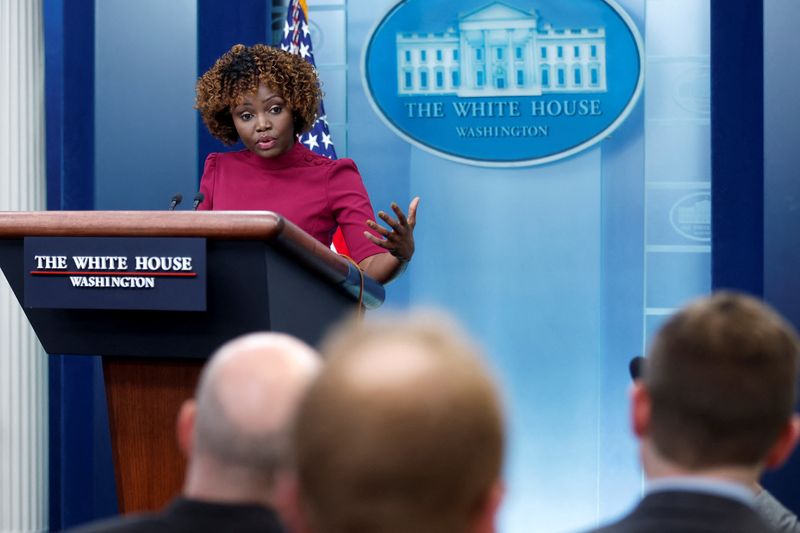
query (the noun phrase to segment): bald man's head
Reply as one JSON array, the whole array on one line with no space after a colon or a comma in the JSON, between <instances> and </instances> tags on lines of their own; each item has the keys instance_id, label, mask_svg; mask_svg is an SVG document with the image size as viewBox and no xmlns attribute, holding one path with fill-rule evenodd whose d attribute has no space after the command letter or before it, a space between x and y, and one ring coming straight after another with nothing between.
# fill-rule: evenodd
<instances>
[{"instance_id":1,"label":"bald man's head","mask_svg":"<svg viewBox=\"0 0 800 533\"><path fill-rule=\"evenodd\" d=\"M199 485L204 486L211 482L223 482L227 473L236 472L231 478L247 478L254 481L253 486L270 485L276 472L285 463L288 453L288 431L300 399L319 368L320 362L316 352L306 344L290 336L276 333L257 333L238 338L222 346L213 356L203 371L196 394L193 418L193 432L190 449L190 474L193 467L200 473ZM203 479L210 470L218 480Z\"/></svg>"},{"instance_id":2,"label":"bald man's head","mask_svg":"<svg viewBox=\"0 0 800 533\"><path fill-rule=\"evenodd\" d=\"M352 325L345 328L323 348L326 365L301 405L293 437L302 499L312 528L319 532L360 531L463 531L485 510L498 485L503 453L503 423L497 391L475 348L457 328L441 317L427 315Z\"/></svg>"}]
</instances>

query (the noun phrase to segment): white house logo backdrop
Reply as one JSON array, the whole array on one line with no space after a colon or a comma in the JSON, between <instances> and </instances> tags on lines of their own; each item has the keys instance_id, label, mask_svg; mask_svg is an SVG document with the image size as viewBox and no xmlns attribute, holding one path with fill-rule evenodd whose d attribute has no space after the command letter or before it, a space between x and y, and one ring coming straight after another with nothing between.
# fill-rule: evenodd
<instances>
[{"instance_id":1,"label":"white house logo backdrop","mask_svg":"<svg viewBox=\"0 0 800 533\"><path fill-rule=\"evenodd\" d=\"M642 47L640 35L630 17L612 0L508 0L502 3L483 0L405 0L393 6L372 30L362 58L365 89L374 108L390 128L412 144L446 158L477 165L498 167L535 165L561 159L594 145L618 127L634 107L642 88Z\"/></svg>"}]
</instances>

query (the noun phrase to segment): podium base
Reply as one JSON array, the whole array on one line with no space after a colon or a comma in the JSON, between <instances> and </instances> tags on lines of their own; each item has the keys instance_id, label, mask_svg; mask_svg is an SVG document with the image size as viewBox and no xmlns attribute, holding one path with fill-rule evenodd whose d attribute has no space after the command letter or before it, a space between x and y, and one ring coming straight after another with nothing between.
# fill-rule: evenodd
<instances>
[{"instance_id":1,"label":"podium base","mask_svg":"<svg viewBox=\"0 0 800 533\"><path fill-rule=\"evenodd\" d=\"M205 359L176 359L160 360L136 358L103 357L103 364L116 483L120 513L157 511L180 493L184 480L186 460L178 446L175 429L178 414L183 401L193 396Z\"/></svg>"}]
</instances>

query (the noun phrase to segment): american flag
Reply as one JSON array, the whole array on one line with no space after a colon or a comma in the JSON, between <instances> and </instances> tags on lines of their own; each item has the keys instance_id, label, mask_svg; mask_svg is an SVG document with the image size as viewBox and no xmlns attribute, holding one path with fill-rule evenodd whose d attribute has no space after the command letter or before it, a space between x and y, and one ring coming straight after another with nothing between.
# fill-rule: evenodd
<instances>
[{"instance_id":1,"label":"american flag","mask_svg":"<svg viewBox=\"0 0 800 533\"><path fill-rule=\"evenodd\" d=\"M283 50L300 56L307 61L316 69L308 21L308 12L305 0L290 0L284 25L280 46ZM300 136L300 141L312 151L332 159L338 158L330 134L323 103L321 100L320 103L317 118L311 130ZM333 236L331 248L338 253L348 256L349 251L340 228L337 228Z\"/></svg>"},{"instance_id":2,"label":"american flag","mask_svg":"<svg viewBox=\"0 0 800 533\"><path fill-rule=\"evenodd\" d=\"M300 56L316 68L314 59L309 25L307 8L305 0L290 0L284 25L282 38L280 42L281 49ZM311 130L300 137L300 141L314 152L332 159L337 158L329 130L323 103L321 101L319 106L318 117Z\"/></svg>"}]
</instances>

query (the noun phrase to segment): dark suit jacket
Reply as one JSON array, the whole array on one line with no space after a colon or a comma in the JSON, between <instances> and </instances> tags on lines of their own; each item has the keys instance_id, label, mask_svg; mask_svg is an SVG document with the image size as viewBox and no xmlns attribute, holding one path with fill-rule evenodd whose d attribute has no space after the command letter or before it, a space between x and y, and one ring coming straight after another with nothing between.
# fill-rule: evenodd
<instances>
[{"instance_id":1,"label":"dark suit jacket","mask_svg":"<svg viewBox=\"0 0 800 533\"><path fill-rule=\"evenodd\" d=\"M283 533L284 529L281 524L276 513L271 509L257 505L220 504L179 498L174 501L161 513L134 515L92 523L73 530L73 533L99 533L103 532L124 533L150 532L155 533L180 533L184 532L203 533L217 533L222 531L233 533Z\"/></svg>"},{"instance_id":2,"label":"dark suit jacket","mask_svg":"<svg viewBox=\"0 0 800 533\"><path fill-rule=\"evenodd\" d=\"M737 500L701 492L679 491L660 491L647 495L635 508L632 512L617 522L595 530L594 533L775 533L753 508Z\"/></svg>"}]
</instances>

